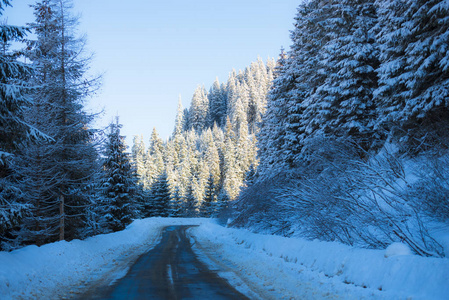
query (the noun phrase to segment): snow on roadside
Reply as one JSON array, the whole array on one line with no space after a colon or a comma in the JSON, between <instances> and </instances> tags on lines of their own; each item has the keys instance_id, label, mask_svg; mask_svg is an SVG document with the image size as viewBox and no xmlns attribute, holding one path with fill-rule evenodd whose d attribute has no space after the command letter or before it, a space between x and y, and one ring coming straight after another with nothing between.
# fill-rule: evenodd
<instances>
[{"instance_id":1,"label":"snow on roadside","mask_svg":"<svg viewBox=\"0 0 449 300\"><path fill-rule=\"evenodd\" d=\"M304 299L332 298L357 299L447 299L449 292L449 258L428 258L412 255L405 255L407 251L388 251L391 256L386 257L386 251L355 248L338 243L313 241L252 233L246 230L226 228L210 223L205 226L190 229L198 245L194 248L204 257L206 253L212 253L232 269L236 269L249 282L259 282L266 291L271 291L269 298ZM205 258L206 263L211 264L210 259ZM209 249L203 252L201 247ZM227 277L232 283L233 277Z\"/></svg>"},{"instance_id":2,"label":"snow on roadside","mask_svg":"<svg viewBox=\"0 0 449 300\"><path fill-rule=\"evenodd\" d=\"M48 299L66 297L81 292L86 283L98 280L107 274L113 272L113 280L125 275L130 262L138 258L138 256L156 245L160 237L160 229L166 225L199 224L203 223L205 219L184 219L150 218L135 221L124 230L119 232L95 236L84 240L63 241L40 246L29 246L10 252L0 252L0 294L2 299Z\"/></svg>"},{"instance_id":3,"label":"snow on roadside","mask_svg":"<svg viewBox=\"0 0 449 300\"><path fill-rule=\"evenodd\" d=\"M159 240L162 227L170 225L202 225L190 230L197 242L193 244L194 249L206 263L220 267L219 275L227 279L242 292L255 299L328 299L332 298L355 299L446 299L449 294L449 259L427 258L411 255L400 245L394 245L387 251L360 249L336 243L314 241L251 233L245 230L225 228L205 219L150 218L135 221L123 231L89 238L83 241L59 242L38 247L30 246L11 252L0 252L0 294L2 299L46 299L61 298L79 295L85 291L87 284L104 279L108 283L125 275L131 263L141 254L155 246Z\"/></svg>"}]
</instances>

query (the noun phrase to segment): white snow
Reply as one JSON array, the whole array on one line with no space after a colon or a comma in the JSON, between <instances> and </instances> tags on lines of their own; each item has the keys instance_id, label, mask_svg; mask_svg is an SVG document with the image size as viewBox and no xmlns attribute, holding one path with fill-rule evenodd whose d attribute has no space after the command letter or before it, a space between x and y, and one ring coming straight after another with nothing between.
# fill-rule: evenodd
<instances>
[{"instance_id":1,"label":"white snow","mask_svg":"<svg viewBox=\"0 0 449 300\"><path fill-rule=\"evenodd\" d=\"M412 252L409 246L405 244L397 242L395 242L388 246L385 251L385 255L384 255L386 258L394 256L407 255L412 255Z\"/></svg>"},{"instance_id":2,"label":"white snow","mask_svg":"<svg viewBox=\"0 0 449 300\"><path fill-rule=\"evenodd\" d=\"M309 299L328 298L361 299L365 298L388 299L448 299L449 291L449 258L427 258L409 254L403 246L395 245L390 249L396 256L385 257L386 250L373 250L356 248L334 242L308 241L304 239L255 234L245 230L225 228L214 224L191 229L198 244L204 248L208 248L227 265L231 268L239 270L240 276L244 281L257 282L265 288L269 295L262 295L263 298ZM202 252L201 247L196 250Z\"/></svg>"},{"instance_id":3,"label":"white snow","mask_svg":"<svg viewBox=\"0 0 449 300\"><path fill-rule=\"evenodd\" d=\"M119 232L92 237L85 240L74 240L70 242L63 241L40 246L29 246L10 252L0 252L0 299L19 299L26 298L49 299L70 297L83 292L88 283L101 280L111 283L125 275L131 263L137 259L141 254L155 246L160 238L161 228L167 225L173 225L186 223L191 224L202 224L202 219L174 219L153 218L141 220L136 220L124 230Z\"/></svg>"},{"instance_id":4,"label":"white snow","mask_svg":"<svg viewBox=\"0 0 449 300\"><path fill-rule=\"evenodd\" d=\"M135 221L122 232L96 236L83 241L59 242L38 247L30 246L11 252L0 252L0 293L2 299L15 299L30 298L45 299L75 296L83 292L87 285L100 281L109 283L125 275L129 266L138 256L156 245L160 237L161 228L168 225L192 224L201 226L188 230L192 236L194 249L202 260L216 269L220 269L219 274L228 280L240 290L251 298L276 299L312 299L340 297L346 299L446 299L449 294L449 258L428 258L412 255L401 245L392 245L386 250L371 250L355 248L337 243L324 242L257 234L241 229L231 229L220 226L207 219L188 219L151 218ZM390 252L396 255L385 255Z\"/></svg>"}]
</instances>

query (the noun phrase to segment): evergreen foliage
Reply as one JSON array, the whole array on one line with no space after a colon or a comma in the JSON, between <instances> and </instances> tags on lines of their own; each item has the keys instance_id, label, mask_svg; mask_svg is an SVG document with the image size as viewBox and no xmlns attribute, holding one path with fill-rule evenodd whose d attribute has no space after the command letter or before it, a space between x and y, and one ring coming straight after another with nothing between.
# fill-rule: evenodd
<instances>
[{"instance_id":1,"label":"evergreen foliage","mask_svg":"<svg viewBox=\"0 0 449 300\"><path fill-rule=\"evenodd\" d=\"M274 75L273 83L257 137L260 163L256 171L246 175L248 188L244 189L237 203L234 225L246 226L288 235L297 234L307 237L375 248L381 248L395 241L406 242L417 254L427 256L444 256L443 248L432 235L428 226L445 218L447 192L444 173L440 167L422 167L419 160L430 161L447 157L449 118L447 102L449 77L447 48L449 34L447 1L381 0L310 0L299 5L294 28L291 34L292 46L286 53L282 50ZM236 97L234 93L239 89L239 83L230 82L227 87L232 91L229 104L243 102L245 97ZM239 132L237 138L237 163L247 171L239 137L247 133ZM412 176L416 186L409 181L411 176L405 169L413 163L428 171ZM224 153L224 163L229 165L231 153ZM230 175L226 174L224 186L230 185ZM433 192L426 185L438 188L438 192ZM234 110L231 115L232 122L237 119ZM232 73L232 77L239 78L240 74ZM232 198L232 194L220 193Z\"/></svg>"},{"instance_id":2,"label":"evergreen foliage","mask_svg":"<svg viewBox=\"0 0 449 300\"><path fill-rule=\"evenodd\" d=\"M378 114L379 114L378 124L387 128L393 128L394 136L419 151L433 146L438 143L444 143L447 148L447 134L449 114L448 108L449 86L449 63L447 49L449 41L449 9L446 1L442 0L424 1L408 1L389 0L387 1L377 1L379 17L379 27L377 37L380 47L381 65L379 69L379 87L376 91L376 99L379 104Z\"/></svg>"},{"instance_id":3,"label":"evergreen foliage","mask_svg":"<svg viewBox=\"0 0 449 300\"><path fill-rule=\"evenodd\" d=\"M168 217L170 214L170 205L171 195L169 185L167 178L167 174L165 172L158 176L156 181L153 185L151 191L150 200L152 204L152 210L151 215L161 217Z\"/></svg>"},{"instance_id":4,"label":"evergreen foliage","mask_svg":"<svg viewBox=\"0 0 449 300\"><path fill-rule=\"evenodd\" d=\"M260 58L244 71L232 72L226 84L222 84L216 79L208 94L204 87L200 86L195 90L190 108L184 111L179 101L173 134L169 140L165 142L161 140L154 129L145 161L137 153L142 153L142 141L136 138L133 147L135 154L133 159L136 164L144 161L144 168L138 168L141 184L148 190L152 190L158 184L155 179L163 174L167 177L172 200L172 213L178 215L187 215L191 216L199 214L211 215L214 209L210 203L215 203L218 194L225 193L229 199L233 200L237 197L245 179L245 175L251 166L257 166L256 149L256 135L261 117L265 111L266 98L273 75L273 70L275 66L274 60L269 60L266 66ZM183 208L181 213L177 207L181 198L183 202Z\"/></svg>"},{"instance_id":5,"label":"evergreen foliage","mask_svg":"<svg viewBox=\"0 0 449 300\"><path fill-rule=\"evenodd\" d=\"M107 138L108 139L105 148L105 160L103 164L104 176L102 187L103 187L104 201L107 208L106 215L107 226L113 231L123 230L138 214L136 207L136 201L135 197L137 193L136 179L134 173L135 171L130 162L129 154L125 152L126 148L124 137L120 135L121 123L120 125L117 117L115 123L110 123L110 131Z\"/></svg>"},{"instance_id":6,"label":"evergreen foliage","mask_svg":"<svg viewBox=\"0 0 449 300\"><path fill-rule=\"evenodd\" d=\"M77 19L70 15L71 1L59 1L45 0L37 2L33 7L36 21L30 25L38 39L28 41L27 56L32 62L34 75L30 82L36 87L29 94L33 101L31 109L27 110L25 116L27 122L51 138L43 141L31 141L20 150L19 169L27 195L27 201L32 207L30 214L22 224L18 233L18 239L37 244L80 237L80 233L86 225L86 213L90 203L91 183L98 169L98 156L94 139L96 131L88 127L94 117L83 110L84 99L97 88L98 78L89 79L85 74L88 68L89 59L83 56L84 41L75 36Z\"/></svg>"},{"instance_id":7,"label":"evergreen foliage","mask_svg":"<svg viewBox=\"0 0 449 300\"><path fill-rule=\"evenodd\" d=\"M24 201L24 195L18 180L16 165L14 162L14 155L16 155L22 143L26 142L31 137L40 138L43 134L25 122L24 112L30 104L30 100L26 96L30 86L28 82L32 74L32 68L25 64L16 60L21 53L9 51L10 42L23 40L30 29L22 27L7 25L0 25L0 43L1 47L0 56L0 249L6 248L10 247L10 241L13 237L11 231L20 224L21 219L26 215L30 207ZM11 1L7 0L2 0L0 3L0 17L5 7L11 5Z\"/></svg>"}]
</instances>

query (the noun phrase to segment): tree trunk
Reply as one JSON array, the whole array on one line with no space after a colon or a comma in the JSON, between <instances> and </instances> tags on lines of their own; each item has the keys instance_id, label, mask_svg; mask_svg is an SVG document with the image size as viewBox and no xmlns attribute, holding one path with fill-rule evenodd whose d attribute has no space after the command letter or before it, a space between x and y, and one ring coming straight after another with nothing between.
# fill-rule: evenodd
<instances>
[{"instance_id":1,"label":"tree trunk","mask_svg":"<svg viewBox=\"0 0 449 300\"><path fill-rule=\"evenodd\" d=\"M64 223L65 219L64 210L64 197L62 194L60 197L60 217L59 234L59 239L60 241L64 240L64 228L65 224Z\"/></svg>"}]
</instances>

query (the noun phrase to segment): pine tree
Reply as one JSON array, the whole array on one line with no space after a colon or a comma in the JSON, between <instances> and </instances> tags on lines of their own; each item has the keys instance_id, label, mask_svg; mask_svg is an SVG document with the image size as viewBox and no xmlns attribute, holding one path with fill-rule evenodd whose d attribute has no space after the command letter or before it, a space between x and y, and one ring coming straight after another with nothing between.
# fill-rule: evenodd
<instances>
[{"instance_id":1,"label":"pine tree","mask_svg":"<svg viewBox=\"0 0 449 300\"><path fill-rule=\"evenodd\" d=\"M215 122L219 126L223 126L226 114L227 104L226 92L223 87L219 82L217 77L212 86L208 95L209 101L209 115L210 117L208 123L208 127L212 128Z\"/></svg>"},{"instance_id":2,"label":"pine tree","mask_svg":"<svg viewBox=\"0 0 449 300\"><path fill-rule=\"evenodd\" d=\"M214 186L218 186L221 180L220 175L221 171L220 170L220 158L219 151L212 132L209 128L202 136L204 145L205 145L205 150L203 151L204 155L204 161L207 162L209 172L213 179Z\"/></svg>"},{"instance_id":3,"label":"pine tree","mask_svg":"<svg viewBox=\"0 0 449 300\"><path fill-rule=\"evenodd\" d=\"M146 179L145 188L151 188L154 183L158 178L165 170L164 159L164 142L160 137L155 127L153 129L150 141L150 145L148 149L146 167Z\"/></svg>"},{"instance_id":4,"label":"pine tree","mask_svg":"<svg viewBox=\"0 0 449 300\"><path fill-rule=\"evenodd\" d=\"M103 165L103 169L105 174L103 182L104 194L104 200L109 207L107 213L107 219L109 228L114 231L123 230L126 225L130 224L132 220L137 214L135 201L134 197L136 193L135 171L132 167L128 153L126 153L126 147L124 137L120 135L121 123L120 125L117 117L115 123L110 123L110 131L108 135L108 140L105 148L105 160Z\"/></svg>"},{"instance_id":5,"label":"pine tree","mask_svg":"<svg viewBox=\"0 0 449 300\"><path fill-rule=\"evenodd\" d=\"M232 129L232 125L228 117L227 121L225 139L223 154L224 155L223 172L223 188L224 192L229 200L233 200L237 197L242 183L239 170L237 163L237 154L236 147L235 134Z\"/></svg>"},{"instance_id":6,"label":"pine tree","mask_svg":"<svg viewBox=\"0 0 449 300\"><path fill-rule=\"evenodd\" d=\"M408 0L404 1L394 0L387 1L377 1L379 16L379 28L377 38L380 44L381 54L381 65L379 69L379 87L376 93L376 99L379 104L379 112L378 127L383 126L394 131L394 135L399 138L403 137L413 145L418 146L423 144L434 145L439 142L433 140L439 135L447 136L449 113L447 100L449 96L449 64L447 52L447 46L449 42L449 9L446 1L441 0L423 1Z\"/></svg>"},{"instance_id":7,"label":"pine tree","mask_svg":"<svg viewBox=\"0 0 449 300\"><path fill-rule=\"evenodd\" d=\"M20 230L27 232L26 227L33 223L38 224L33 230L37 233L33 236L39 243L76 238L85 225L86 210L90 204L90 186L96 172L98 155L94 143L95 130L88 127L94 117L83 111L84 99L98 87L98 78L88 78L84 75L88 68L89 59L83 55L84 40L77 39L74 34L78 20L70 15L71 1L43 0L34 5L35 23L30 24L37 37L37 41L28 41L29 47L28 56L33 63L34 69L33 84L37 86L31 94L33 101L33 108L25 114L27 122L51 137L50 141L29 143L22 151L23 161L29 164L21 170L23 178L28 179L27 192L34 207L33 216ZM28 231L32 230L29 226Z\"/></svg>"},{"instance_id":8,"label":"pine tree","mask_svg":"<svg viewBox=\"0 0 449 300\"><path fill-rule=\"evenodd\" d=\"M210 217L214 215L215 207L217 196L216 191L216 187L214 183L214 178L211 173L208 178L207 183L205 189L205 196L203 200L202 204L200 208L200 212L201 216L206 217Z\"/></svg>"},{"instance_id":9,"label":"pine tree","mask_svg":"<svg viewBox=\"0 0 449 300\"><path fill-rule=\"evenodd\" d=\"M328 74L325 68L321 63L323 59L323 49L333 37L333 20L335 16L335 11L331 1L321 0L316 0L302 4L298 10L294 31L291 36L293 41L292 49L289 55L292 59L290 66L287 73L295 78L295 87L291 90L289 100L289 114L287 122L286 139L286 143L284 151L290 164L294 163L299 158L298 154L302 153L304 145L310 140L315 139L316 135L321 135L321 123L316 117L322 109L323 102L319 94L315 93L318 87L323 84Z\"/></svg>"},{"instance_id":10,"label":"pine tree","mask_svg":"<svg viewBox=\"0 0 449 300\"><path fill-rule=\"evenodd\" d=\"M207 96L207 93L204 87L198 86L194 93L191 103L191 106L189 112L189 128L194 130L200 133L207 125L207 121L209 113L209 100Z\"/></svg>"},{"instance_id":11,"label":"pine tree","mask_svg":"<svg viewBox=\"0 0 449 300\"><path fill-rule=\"evenodd\" d=\"M139 183L144 187L145 187L146 181L146 156L145 149L146 149L144 141L142 136L134 136L133 142L132 153L132 162L136 170L136 172L139 178Z\"/></svg>"},{"instance_id":12,"label":"pine tree","mask_svg":"<svg viewBox=\"0 0 449 300\"><path fill-rule=\"evenodd\" d=\"M175 187L174 191L170 200L170 211L169 216L172 217L182 217L183 209L183 198L181 194L180 195L180 190L178 186L176 187Z\"/></svg>"},{"instance_id":13,"label":"pine tree","mask_svg":"<svg viewBox=\"0 0 449 300\"><path fill-rule=\"evenodd\" d=\"M377 46L372 29L376 25L377 19L373 0L346 0L332 2L332 14L329 18L329 32L332 36L331 42L327 43L323 49L321 65L325 73L324 83L316 89L316 97L319 108L312 121L317 123L317 132L325 136L350 137L356 141L366 150L370 149L374 140L373 127L375 119L375 107L373 99L373 92L377 85L377 75L375 71L379 64Z\"/></svg>"},{"instance_id":14,"label":"pine tree","mask_svg":"<svg viewBox=\"0 0 449 300\"><path fill-rule=\"evenodd\" d=\"M168 217L170 213L170 203L171 197L170 190L167 178L167 175L164 171L157 179L153 186L151 190L151 199L153 206L154 211L152 215L162 217Z\"/></svg>"},{"instance_id":15,"label":"pine tree","mask_svg":"<svg viewBox=\"0 0 449 300\"><path fill-rule=\"evenodd\" d=\"M257 135L258 139L259 155L261 163L261 174L272 174L272 168L276 166L282 169L282 165L293 159L284 157L284 150L286 147L286 123L289 113L289 109L287 105L290 101L290 94L295 84L295 77L290 75L288 71L291 59L287 59L287 55L282 48L276 69L274 74L275 78L273 82L272 88L268 94L268 98L266 112L262 119L260 131Z\"/></svg>"},{"instance_id":16,"label":"pine tree","mask_svg":"<svg viewBox=\"0 0 449 300\"><path fill-rule=\"evenodd\" d=\"M193 193L193 189L191 184L190 183L187 187L182 208L182 215L185 217L195 217L197 216L196 205L196 200Z\"/></svg>"},{"instance_id":17,"label":"pine tree","mask_svg":"<svg viewBox=\"0 0 449 300\"><path fill-rule=\"evenodd\" d=\"M182 105L181 96L179 96L177 111L175 123L175 127L174 129L173 136L176 136L181 134L185 127L185 123L183 106Z\"/></svg>"},{"instance_id":18,"label":"pine tree","mask_svg":"<svg viewBox=\"0 0 449 300\"><path fill-rule=\"evenodd\" d=\"M1 99L0 104L0 177L2 178L6 176L8 172L8 160L19 144L24 141L30 136L35 136L41 133L25 122L23 114L25 109L29 106L29 100L25 95L29 89L27 82L32 74L32 67L16 60L21 53L19 52L9 52L9 44L14 41L21 41L30 30L24 27L5 25L0 25L1 48L0 57L0 95ZM11 4L9 0L0 0L0 17L5 7Z\"/></svg>"},{"instance_id":19,"label":"pine tree","mask_svg":"<svg viewBox=\"0 0 449 300\"><path fill-rule=\"evenodd\" d=\"M9 51L10 42L23 40L29 30L23 27L7 25L0 25L0 41L1 45L0 58L0 250L11 246L10 242L6 239L12 239L11 230L18 225L20 221L30 208L24 201L24 195L17 181L17 176L13 160L20 144L25 142L28 138L33 136L38 137L43 136L40 132L26 123L24 119L24 112L30 104L25 95L28 91L27 82L32 74L32 69L27 65L18 61L17 58L20 53L14 53ZM0 0L0 17L5 7L11 5L9 0Z\"/></svg>"}]
</instances>

